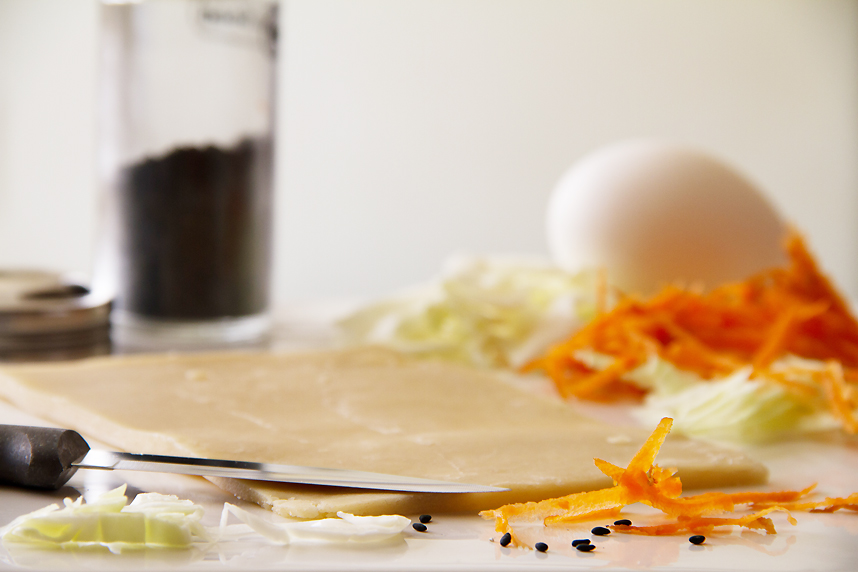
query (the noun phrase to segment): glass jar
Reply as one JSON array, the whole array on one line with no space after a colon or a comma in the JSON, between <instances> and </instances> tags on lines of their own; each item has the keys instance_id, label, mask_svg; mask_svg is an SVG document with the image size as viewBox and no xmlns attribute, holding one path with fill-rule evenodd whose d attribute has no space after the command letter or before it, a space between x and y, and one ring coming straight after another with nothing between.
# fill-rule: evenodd
<instances>
[{"instance_id":1,"label":"glass jar","mask_svg":"<svg viewBox=\"0 0 858 572\"><path fill-rule=\"evenodd\" d=\"M99 181L102 187L105 228L95 272L94 287L112 292L114 342L121 348L161 349L217 346L253 342L264 337L269 327L269 289L273 189L277 24L277 2L259 0L172 0L104 1L101 6L102 32L99 101Z\"/></svg>"}]
</instances>

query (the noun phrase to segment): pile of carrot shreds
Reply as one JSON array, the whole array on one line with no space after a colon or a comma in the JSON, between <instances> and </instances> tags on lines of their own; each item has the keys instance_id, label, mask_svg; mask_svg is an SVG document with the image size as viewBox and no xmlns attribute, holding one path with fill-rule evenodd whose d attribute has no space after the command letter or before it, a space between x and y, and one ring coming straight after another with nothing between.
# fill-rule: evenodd
<instances>
[{"instance_id":1,"label":"pile of carrot shreds","mask_svg":"<svg viewBox=\"0 0 858 572\"><path fill-rule=\"evenodd\" d=\"M665 469L654 464L655 458L672 425L671 418L664 418L625 469L599 459L594 459L596 466L614 481L614 486L601 490L577 493L544 501L512 504L479 513L486 519L496 519L496 531L510 534L513 544L522 546L513 529L513 524L540 522L548 526L617 516L623 507L639 502L660 510L674 520L665 524L649 526L610 525L614 531L648 535L668 535L686 532L701 533L710 532L718 527L735 526L764 530L768 535L776 532L769 514L776 511L785 511L790 524L797 523L788 511L809 511L830 512L842 509L858 511L858 492L844 498L827 498L823 501L802 500L814 489L815 485L799 491L725 493L711 492L682 498L682 484L674 469ZM738 506L746 506L754 512L740 516L731 515Z\"/></svg>"},{"instance_id":2,"label":"pile of carrot shreds","mask_svg":"<svg viewBox=\"0 0 858 572\"><path fill-rule=\"evenodd\" d=\"M630 296L623 298L611 311L603 313L566 341L553 347L543 356L527 366L528 370L544 370L563 396L602 401L643 397L646 391L623 377L656 354L682 370L694 372L704 379L716 378L750 365L753 369L752 377L778 384L803 398L822 401L849 434L858 432L858 419L854 413L858 402L858 323L842 297L822 273L797 232L791 232L785 243L790 262L785 268L774 268L751 277L743 282L725 284L707 293L669 286L647 301ZM596 369L575 355L583 349L612 357L613 361L606 369ZM816 360L825 366L813 368L798 366L771 368L775 361L787 356ZM811 383L795 382L797 374L810 379Z\"/></svg>"}]
</instances>

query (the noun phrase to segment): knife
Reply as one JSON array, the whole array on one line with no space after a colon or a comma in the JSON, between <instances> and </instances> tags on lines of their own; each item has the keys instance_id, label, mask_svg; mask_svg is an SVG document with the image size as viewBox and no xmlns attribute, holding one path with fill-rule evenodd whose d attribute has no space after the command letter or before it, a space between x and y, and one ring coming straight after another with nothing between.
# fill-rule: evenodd
<instances>
[{"instance_id":1,"label":"knife","mask_svg":"<svg viewBox=\"0 0 858 572\"><path fill-rule=\"evenodd\" d=\"M445 493L501 492L509 489L496 487L350 470L240 461L154 455L92 450L80 434L73 430L0 424L0 482L35 488L57 489L67 482L77 469L129 470L223 477L280 482L395 491Z\"/></svg>"}]
</instances>

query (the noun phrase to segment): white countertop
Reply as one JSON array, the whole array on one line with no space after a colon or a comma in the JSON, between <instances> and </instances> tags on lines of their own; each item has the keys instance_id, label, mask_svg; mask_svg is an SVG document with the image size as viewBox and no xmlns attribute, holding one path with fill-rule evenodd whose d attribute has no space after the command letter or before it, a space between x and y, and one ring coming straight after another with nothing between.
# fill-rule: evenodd
<instances>
[{"instance_id":1,"label":"white countertop","mask_svg":"<svg viewBox=\"0 0 858 572\"><path fill-rule=\"evenodd\" d=\"M771 515L779 534L769 535L738 529L708 535L704 546L690 545L686 536L652 537L617 534L596 538L597 550L583 554L571 548L571 539L591 536L589 529L603 522L590 522L563 528L532 527L521 533L526 540L547 542L548 553L501 547L493 541L493 523L472 515L434 515L426 534L407 529L401 541L369 546L276 546L260 537L184 550L146 550L116 555L105 551L50 551L0 547L0 570L34 569L139 570L404 570L425 571L581 569L618 570L698 570L702 571L793 570L843 571L858 569L858 513L842 511L835 513L794 513L798 525L789 525L784 514ZM20 515L61 500L63 496L94 495L127 483L130 496L142 491L178 495L205 507L204 525L216 526L224 502L237 503L270 520L279 518L257 506L240 503L202 478L127 472L81 471L60 491L33 491L0 486L0 527ZM799 489L817 481L819 496L843 496L858 491L858 440L834 437L753 448L751 453L770 468L770 484L757 490ZM325 335L322 329L314 339L305 325L280 330L281 347L310 346ZM43 422L0 401L0 423L43 424ZM652 515L648 507L631 507L623 512L639 525ZM618 414L604 407L589 411L601 417ZM95 448L100 443L84 435Z\"/></svg>"}]
</instances>

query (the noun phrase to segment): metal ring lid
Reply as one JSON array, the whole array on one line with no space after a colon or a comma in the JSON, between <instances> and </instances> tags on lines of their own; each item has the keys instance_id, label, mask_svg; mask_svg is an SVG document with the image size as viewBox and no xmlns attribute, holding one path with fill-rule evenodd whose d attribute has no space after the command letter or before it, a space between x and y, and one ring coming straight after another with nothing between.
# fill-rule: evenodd
<instances>
[{"instance_id":1,"label":"metal ring lid","mask_svg":"<svg viewBox=\"0 0 858 572\"><path fill-rule=\"evenodd\" d=\"M88 288L57 273L37 270L0 270L0 357L7 357L11 354L33 354L42 351L59 352L64 349L109 346L109 320L111 304L109 300L93 295Z\"/></svg>"}]
</instances>

